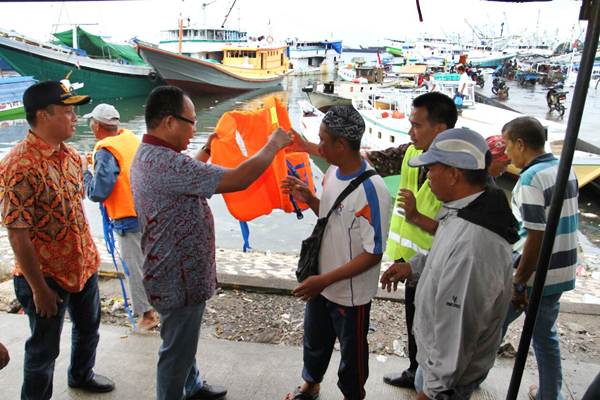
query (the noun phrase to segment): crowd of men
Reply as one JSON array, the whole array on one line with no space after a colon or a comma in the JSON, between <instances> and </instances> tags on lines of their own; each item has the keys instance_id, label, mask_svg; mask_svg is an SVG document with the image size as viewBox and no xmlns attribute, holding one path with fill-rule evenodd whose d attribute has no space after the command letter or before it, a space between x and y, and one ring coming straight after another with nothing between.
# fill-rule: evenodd
<instances>
[{"instance_id":1,"label":"crowd of men","mask_svg":"<svg viewBox=\"0 0 600 400\"><path fill-rule=\"evenodd\" d=\"M195 357L205 305L216 289L214 218L207 201L213 194L242 191L260 176L284 147L311 152L329 162L320 199L300 180L291 176L282 181L282 190L307 203L320 219L327 218L319 255L319 274L303 280L292 293L305 301L302 383L284 399L316 399L336 341L340 342L339 388L345 400L364 399L369 370L367 337L371 304L379 284L389 292L404 281L410 366L404 371L383 376L384 383L416 390L418 399L468 399L486 378L507 327L527 306L558 168L558 160L545 150L544 127L534 118L520 117L504 125L501 135L485 139L476 131L455 127L458 115L453 100L436 91L414 98L410 121L411 143L382 151L360 152L365 123L353 106L332 106L321 122L318 144L306 142L296 132L274 131L264 147L233 170L210 165L210 140L193 158L183 153L196 131L196 111L190 97L174 86L162 86L152 90L145 104L146 133L140 141L130 130L120 128L120 115L112 105L100 104L86 117L98 141L90 161L65 143L74 135L77 118L74 107L89 102L89 97L74 94L57 82L47 81L31 86L23 96L30 133L0 161L0 212L15 254L14 284L16 295L30 321L31 335L26 341L21 399L50 399L63 319L67 310L73 323L68 385L81 391L108 392L115 389L114 381L94 371L100 316L98 281L99 256L83 211L84 195L103 205L129 270L129 286L140 331L160 325L161 344L158 353L156 395L159 400L223 398L227 389L203 381ZM561 399L561 360L556 324L562 292L573 289L577 257L578 187L575 175L571 172L532 343L538 363L539 384L528 391L531 400ZM522 172L512 194L512 206L494 181L511 161ZM400 174L399 192L393 202L381 177ZM0 343L0 368L8 362L8 352ZM392 264L380 275L380 265L384 254Z\"/></svg>"}]
</instances>

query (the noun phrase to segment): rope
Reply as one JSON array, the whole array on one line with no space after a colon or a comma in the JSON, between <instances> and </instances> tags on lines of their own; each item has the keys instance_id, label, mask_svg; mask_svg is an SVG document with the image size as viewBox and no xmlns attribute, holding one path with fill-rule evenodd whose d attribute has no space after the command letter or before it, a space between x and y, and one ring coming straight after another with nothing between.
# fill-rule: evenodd
<instances>
[{"instance_id":1,"label":"rope","mask_svg":"<svg viewBox=\"0 0 600 400\"><path fill-rule=\"evenodd\" d=\"M114 225L108 216L105 208L102 203L99 203L100 211L102 215L103 230L105 243L107 250L111 256L115 269L118 273L119 269L115 254L116 252L123 268L124 274L128 277L130 276L128 268L125 261L118 252L115 245L114 232ZM134 332L138 330L132 310L127 299L127 294L125 284L123 278L118 274L117 274L120 284L124 301L124 307Z\"/></svg>"},{"instance_id":2,"label":"rope","mask_svg":"<svg viewBox=\"0 0 600 400\"><path fill-rule=\"evenodd\" d=\"M243 252L246 252L251 249L251 247L249 243L249 233L250 235L248 223L244 221L239 221L243 240Z\"/></svg>"}]
</instances>

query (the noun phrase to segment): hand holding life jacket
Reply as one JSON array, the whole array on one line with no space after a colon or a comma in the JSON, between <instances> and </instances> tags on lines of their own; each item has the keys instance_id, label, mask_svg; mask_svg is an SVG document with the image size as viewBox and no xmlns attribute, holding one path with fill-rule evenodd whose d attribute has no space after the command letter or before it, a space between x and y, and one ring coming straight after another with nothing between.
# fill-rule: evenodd
<instances>
[{"instance_id":1,"label":"hand holding life jacket","mask_svg":"<svg viewBox=\"0 0 600 400\"><path fill-rule=\"evenodd\" d=\"M271 133L279 127L287 131L291 131L291 124L285 105L278 99L274 97L267 97L264 102L264 107L255 111L231 111L224 114L219 120L215 129L216 136L211 143L211 159L213 164L229 168L234 168L257 153L266 144ZM249 221L260 216L270 214L273 209L281 209L287 212L293 212L295 207L290 197L282 193L280 188L281 182L288 174L294 174L308 184L309 188L314 192L314 183L308 153L288 152L284 150L277 153L272 163L259 178L245 190L237 192L223 194L229 212L237 219L241 221ZM299 201L296 206L301 210L307 209L308 205Z\"/></svg>"}]
</instances>

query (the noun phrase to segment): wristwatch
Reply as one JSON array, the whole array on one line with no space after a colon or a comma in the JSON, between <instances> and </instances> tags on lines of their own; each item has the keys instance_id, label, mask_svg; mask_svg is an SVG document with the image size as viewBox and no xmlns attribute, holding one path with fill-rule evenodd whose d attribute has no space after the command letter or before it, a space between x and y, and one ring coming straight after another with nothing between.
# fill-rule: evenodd
<instances>
[{"instance_id":1,"label":"wristwatch","mask_svg":"<svg viewBox=\"0 0 600 400\"><path fill-rule=\"evenodd\" d=\"M524 293L527 288L527 284L522 282L513 282L513 287L515 292L519 294Z\"/></svg>"}]
</instances>

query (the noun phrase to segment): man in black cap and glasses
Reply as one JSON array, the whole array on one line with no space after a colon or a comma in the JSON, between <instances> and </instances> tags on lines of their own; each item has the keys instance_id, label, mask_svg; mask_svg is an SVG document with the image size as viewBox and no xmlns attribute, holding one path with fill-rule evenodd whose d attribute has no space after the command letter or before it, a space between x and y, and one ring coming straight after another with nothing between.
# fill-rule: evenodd
<instances>
[{"instance_id":1,"label":"man in black cap and glasses","mask_svg":"<svg viewBox=\"0 0 600 400\"><path fill-rule=\"evenodd\" d=\"M108 378L94 373L96 350L99 339L100 309L97 271L100 259L85 217L83 207L84 190L81 159L78 152L64 142L75 134L77 119L74 106L89 103L90 97L73 94L60 82L46 81L31 86L24 94L23 101L30 130L26 138L15 146L0 163L0 213L15 255L14 282L16 295L29 319L31 334L25 345L24 377L21 399L50 399L52 395L54 365L59 353L60 338L64 317L68 310L73 325L71 357L68 378L68 386L92 392L108 392L114 390L114 383Z\"/></svg>"}]
</instances>

